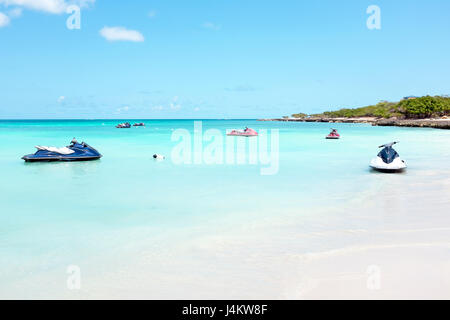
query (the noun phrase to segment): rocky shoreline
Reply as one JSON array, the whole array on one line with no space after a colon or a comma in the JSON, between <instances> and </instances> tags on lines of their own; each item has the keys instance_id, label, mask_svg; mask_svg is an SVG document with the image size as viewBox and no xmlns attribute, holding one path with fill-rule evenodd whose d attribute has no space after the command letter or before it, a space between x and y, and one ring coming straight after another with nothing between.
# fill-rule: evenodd
<instances>
[{"instance_id":1,"label":"rocky shoreline","mask_svg":"<svg viewBox=\"0 0 450 320\"><path fill-rule=\"evenodd\" d=\"M450 119L443 118L439 119L383 119L371 117L355 118L337 118L315 117L308 117L306 118L290 118L268 119L261 119L258 121L271 121L294 122L313 122L336 123L364 123L371 124L374 126L389 126L412 127L422 127L442 129L450 129Z\"/></svg>"}]
</instances>

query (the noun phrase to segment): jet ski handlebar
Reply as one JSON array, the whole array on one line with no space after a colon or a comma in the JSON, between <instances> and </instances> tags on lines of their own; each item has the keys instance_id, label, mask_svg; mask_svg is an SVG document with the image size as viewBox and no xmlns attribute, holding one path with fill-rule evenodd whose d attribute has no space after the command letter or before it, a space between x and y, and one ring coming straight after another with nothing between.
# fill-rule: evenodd
<instances>
[{"instance_id":1,"label":"jet ski handlebar","mask_svg":"<svg viewBox=\"0 0 450 320\"><path fill-rule=\"evenodd\" d=\"M396 144L400 142L393 142L379 146L379 148L391 147Z\"/></svg>"}]
</instances>

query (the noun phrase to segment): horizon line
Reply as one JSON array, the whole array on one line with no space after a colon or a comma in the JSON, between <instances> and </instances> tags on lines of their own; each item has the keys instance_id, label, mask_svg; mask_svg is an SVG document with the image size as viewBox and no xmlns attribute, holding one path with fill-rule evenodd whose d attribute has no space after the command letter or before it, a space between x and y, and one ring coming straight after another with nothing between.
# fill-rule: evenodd
<instances>
[{"instance_id":1,"label":"horizon line","mask_svg":"<svg viewBox=\"0 0 450 320\"><path fill-rule=\"evenodd\" d=\"M115 120L120 121L129 121L134 120L132 121L141 120L149 121L160 120L252 120L265 119L263 118L7 118L4 119L0 118L0 121L71 121L75 120L82 121L96 121L100 120L113 121Z\"/></svg>"}]
</instances>

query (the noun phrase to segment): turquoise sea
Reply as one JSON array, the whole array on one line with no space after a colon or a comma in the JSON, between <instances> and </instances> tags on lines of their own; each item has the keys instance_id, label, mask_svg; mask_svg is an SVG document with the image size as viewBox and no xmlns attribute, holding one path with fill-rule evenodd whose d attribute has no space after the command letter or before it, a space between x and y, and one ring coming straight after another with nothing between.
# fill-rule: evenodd
<instances>
[{"instance_id":1,"label":"turquoise sea","mask_svg":"<svg viewBox=\"0 0 450 320\"><path fill-rule=\"evenodd\" d=\"M450 227L449 220L443 212L450 208L448 197L450 170L450 131L420 128L376 127L366 124L262 122L254 120L201 120L203 133L210 129L220 130L224 138L227 130L249 127L258 131L267 130L270 138L278 129L279 145L277 171L271 175L261 175L265 164L175 163L172 158L173 149L179 142L170 139L177 129L187 129L194 137L194 120L139 120L147 123L146 127L116 130L115 125L126 120L56 120L0 121L0 298L38 298L119 297L199 297L215 291L217 297L257 297L260 292L267 292L279 276L265 262L291 254L334 249L363 242L368 245L379 242L379 236L360 238L343 230L382 230L404 226L416 228ZM35 152L34 145L67 146L73 137L94 147L104 156L99 161L64 163L25 163L20 157ZM409 166L404 174L392 175L372 172L368 166L370 159L378 153L378 145L399 140L396 149ZM80 266L84 281L80 292L69 291L66 286L66 267L72 265ZM226 283L238 283L245 278L250 282L246 296L226 289ZM324 140L331 126L336 127L343 137L338 141ZM422 204L431 199L437 206L418 211L416 202L425 195ZM332 238L318 236L321 231L342 234ZM156 153L166 155L166 160L156 161L151 157ZM258 263L241 264L253 257ZM300 236L316 234L302 241ZM209 141L203 141L203 149L208 146ZM442 236L442 241L450 242L448 237ZM205 284L214 277L216 283Z\"/></svg>"}]
</instances>

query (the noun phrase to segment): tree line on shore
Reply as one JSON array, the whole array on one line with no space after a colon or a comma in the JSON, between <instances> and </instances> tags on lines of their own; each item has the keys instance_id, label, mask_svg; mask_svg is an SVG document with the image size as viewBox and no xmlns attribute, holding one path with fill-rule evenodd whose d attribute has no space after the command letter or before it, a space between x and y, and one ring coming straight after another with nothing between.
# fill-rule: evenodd
<instances>
[{"instance_id":1,"label":"tree line on shore","mask_svg":"<svg viewBox=\"0 0 450 320\"><path fill-rule=\"evenodd\" d=\"M375 105L357 108L345 108L335 111L328 111L318 114L313 114L309 115L302 113L293 114L292 117L297 118L315 117L330 118L347 118L370 117L382 118L415 119L436 118L450 115L450 97L446 96L423 96L423 97L404 99L399 102L392 102L384 101L380 102Z\"/></svg>"}]
</instances>

